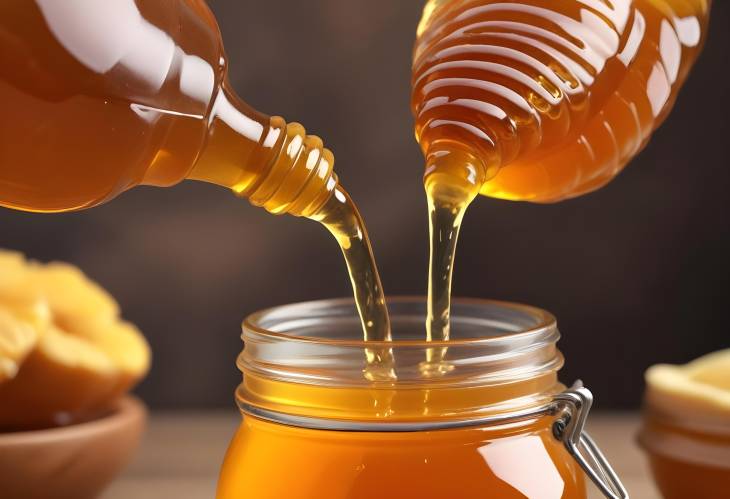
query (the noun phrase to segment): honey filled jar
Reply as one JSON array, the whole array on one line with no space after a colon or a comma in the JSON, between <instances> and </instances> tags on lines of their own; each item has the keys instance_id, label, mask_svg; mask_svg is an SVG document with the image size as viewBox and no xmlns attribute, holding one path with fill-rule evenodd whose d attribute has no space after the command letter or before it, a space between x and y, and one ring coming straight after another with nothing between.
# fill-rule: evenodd
<instances>
[{"instance_id":1,"label":"honey filled jar","mask_svg":"<svg viewBox=\"0 0 730 499\"><path fill-rule=\"evenodd\" d=\"M639 436L639 443L647 453L655 481L665 499L719 499L729 497L730 473L730 349L708 355L682 366L666 365L653 366L646 373L647 388L644 402L643 423Z\"/></svg>"},{"instance_id":2,"label":"honey filled jar","mask_svg":"<svg viewBox=\"0 0 730 499\"><path fill-rule=\"evenodd\" d=\"M362 342L355 307L350 300L319 301L278 307L251 315L243 324L244 349L237 362L244 378L235 395L244 419L229 448L219 480L218 499L294 499L437 498L482 499L486 497L513 499L529 497L587 499L586 482L593 481L607 498L629 497L617 477L583 428L592 399L589 391L579 386L569 390L557 380L564 359L556 346L559 336L554 318L547 312L523 305L476 300L456 300L453 307L452 336L448 342L425 342L422 333L426 301L421 298L399 298L389 300L394 342ZM389 381L371 381L368 358L376 351L392 359L394 376ZM433 347L445 350L443 357L450 367L430 376L422 367Z\"/></svg>"}]
</instances>

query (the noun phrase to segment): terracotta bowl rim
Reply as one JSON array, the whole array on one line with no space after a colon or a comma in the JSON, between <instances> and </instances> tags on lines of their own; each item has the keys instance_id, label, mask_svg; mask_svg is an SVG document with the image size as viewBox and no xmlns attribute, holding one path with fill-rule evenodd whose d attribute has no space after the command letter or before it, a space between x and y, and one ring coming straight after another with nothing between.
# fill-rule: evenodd
<instances>
[{"instance_id":1,"label":"terracotta bowl rim","mask_svg":"<svg viewBox=\"0 0 730 499\"><path fill-rule=\"evenodd\" d=\"M0 432L0 448L45 443L56 443L61 441L87 438L112 431L132 424L146 417L147 413L145 406L141 400L131 395L126 395L115 402L110 411L101 417L85 422L60 427L35 430L18 431L4 433Z\"/></svg>"}]
</instances>

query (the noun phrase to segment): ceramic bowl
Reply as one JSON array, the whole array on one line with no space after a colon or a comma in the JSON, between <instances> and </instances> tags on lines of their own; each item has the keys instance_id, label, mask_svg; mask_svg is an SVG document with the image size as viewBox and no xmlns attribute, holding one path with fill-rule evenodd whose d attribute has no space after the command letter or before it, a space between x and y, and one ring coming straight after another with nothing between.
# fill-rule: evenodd
<instances>
[{"instance_id":1,"label":"ceramic bowl","mask_svg":"<svg viewBox=\"0 0 730 499\"><path fill-rule=\"evenodd\" d=\"M0 433L0 496L4 499L92 499L98 497L128 462L138 446L146 422L146 410L140 401L132 397L124 397L106 415L91 421L57 428L21 432Z\"/></svg>"}]
</instances>

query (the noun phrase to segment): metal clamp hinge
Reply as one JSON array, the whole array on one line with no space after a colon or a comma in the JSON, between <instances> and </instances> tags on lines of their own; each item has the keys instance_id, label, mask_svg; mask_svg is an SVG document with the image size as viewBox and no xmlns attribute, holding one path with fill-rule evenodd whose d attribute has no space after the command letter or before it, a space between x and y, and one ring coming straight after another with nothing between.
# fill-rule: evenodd
<instances>
[{"instance_id":1,"label":"metal clamp hinge","mask_svg":"<svg viewBox=\"0 0 730 499\"><path fill-rule=\"evenodd\" d=\"M594 441L584 430L585 425L593 400L593 394L578 381L574 384L572 388L555 396L556 412L558 418L553 425L553 435L562 442L567 450L602 493L609 499L629 499L628 493L620 479Z\"/></svg>"}]
</instances>

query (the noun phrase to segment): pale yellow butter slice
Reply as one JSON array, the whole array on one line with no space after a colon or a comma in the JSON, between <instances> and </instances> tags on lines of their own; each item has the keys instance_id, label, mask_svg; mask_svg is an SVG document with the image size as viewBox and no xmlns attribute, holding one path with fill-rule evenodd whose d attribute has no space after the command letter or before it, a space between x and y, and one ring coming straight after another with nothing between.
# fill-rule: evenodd
<instances>
[{"instance_id":1,"label":"pale yellow butter slice","mask_svg":"<svg viewBox=\"0 0 730 499\"><path fill-rule=\"evenodd\" d=\"M696 420L697 422L730 427L730 348L707 355L682 366L662 364L651 367L646 373L647 391L646 399L650 408L664 413Z\"/></svg>"}]
</instances>

